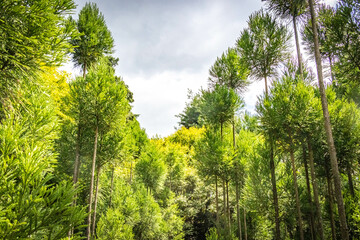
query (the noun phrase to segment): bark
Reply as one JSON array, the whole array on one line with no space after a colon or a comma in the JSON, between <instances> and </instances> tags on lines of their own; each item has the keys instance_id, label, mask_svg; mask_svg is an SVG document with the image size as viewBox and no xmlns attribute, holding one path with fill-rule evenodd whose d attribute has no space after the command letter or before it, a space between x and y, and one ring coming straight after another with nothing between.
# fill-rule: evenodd
<instances>
[{"instance_id":1,"label":"bark","mask_svg":"<svg viewBox=\"0 0 360 240\"><path fill-rule=\"evenodd\" d=\"M329 172L327 169L327 188L328 192L329 206L329 212L331 228L332 236L332 240L336 240L336 230L334 217L333 210L333 196L331 184L331 177Z\"/></svg>"},{"instance_id":2,"label":"bark","mask_svg":"<svg viewBox=\"0 0 360 240\"><path fill-rule=\"evenodd\" d=\"M86 73L87 67L86 63L84 63L83 70L83 78L87 77L86 76Z\"/></svg>"},{"instance_id":3,"label":"bark","mask_svg":"<svg viewBox=\"0 0 360 240\"><path fill-rule=\"evenodd\" d=\"M98 167L96 175L97 175L96 178L96 187L94 201L94 209L93 213L92 228L92 236L95 236L96 222L96 218L97 202L98 198L99 184L99 177L101 168L99 167Z\"/></svg>"},{"instance_id":4,"label":"bark","mask_svg":"<svg viewBox=\"0 0 360 240\"><path fill-rule=\"evenodd\" d=\"M228 225L229 237L231 234L231 224L230 213L229 198L229 192L228 181L226 181L226 190L227 206L227 217Z\"/></svg>"},{"instance_id":5,"label":"bark","mask_svg":"<svg viewBox=\"0 0 360 240\"><path fill-rule=\"evenodd\" d=\"M235 117L234 115L232 125L233 139L233 148L235 151L236 146L235 131Z\"/></svg>"},{"instance_id":6,"label":"bark","mask_svg":"<svg viewBox=\"0 0 360 240\"><path fill-rule=\"evenodd\" d=\"M330 54L329 54L328 59L329 59L330 69L332 83L335 79L333 71L333 67L332 58Z\"/></svg>"},{"instance_id":7,"label":"bark","mask_svg":"<svg viewBox=\"0 0 360 240\"><path fill-rule=\"evenodd\" d=\"M76 185L78 181L79 172L80 166L80 146L81 132L81 128L80 123L79 123L77 131L76 142L75 159L74 168L73 181L74 185Z\"/></svg>"},{"instance_id":8,"label":"bark","mask_svg":"<svg viewBox=\"0 0 360 240\"><path fill-rule=\"evenodd\" d=\"M323 78L321 58L319 47L318 35L317 30L317 24L315 12L314 7L314 0L309 0L309 4L311 17L314 40L315 57L317 69L319 85L321 99L324 119L324 125L327 138L327 142L329 150L331 166L333 177L334 178L335 194L337 200L337 204L339 216L341 235L343 240L349 240L348 226L346 220L346 215L344 203L342 194L340 173L339 172L336 151L332 134L330 119Z\"/></svg>"},{"instance_id":9,"label":"bark","mask_svg":"<svg viewBox=\"0 0 360 240\"><path fill-rule=\"evenodd\" d=\"M222 181L223 197L223 213L226 217L226 211L227 213L226 208L226 193L225 180Z\"/></svg>"},{"instance_id":10,"label":"bark","mask_svg":"<svg viewBox=\"0 0 360 240\"><path fill-rule=\"evenodd\" d=\"M76 143L75 156L74 168L73 179L74 186L76 187L76 185L78 181L79 172L80 168L80 148L81 130L80 123L79 123L77 129ZM72 228L73 229L69 230L68 236L69 240L73 234L74 229ZM72 205L75 206L76 206L77 193L74 197ZM80 119L80 116L79 117Z\"/></svg>"},{"instance_id":11,"label":"bark","mask_svg":"<svg viewBox=\"0 0 360 240\"><path fill-rule=\"evenodd\" d=\"M277 189L276 183L275 168L274 159L273 146L273 142L274 141L270 140L270 164L271 176L272 188L274 205L275 215L275 240L280 240L280 229L279 210L278 202Z\"/></svg>"},{"instance_id":12,"label":"bark","mask_svg":"<svg viewBox=\"0 0 360 240\"><path fill-rule=\"evenodd\" d=\"M215 180L216 192L216 200L215 198L216 206L216 222L218 228L219 225L219 206L218 201L219 203L218 198L218 183L217 176L215 176Z\"/></svg>"},{"instance_id":13,"label":"bark","mask_svg":"<svg viewBox=\"0 0 360 240\"><path fill-rule=\"evenodd\" d=\"M350 193L352 197L353 199L355 195L354 190L353 180L352 177L351 168L350 164L347 164L346 170L348 178L348 181Z\"/></svg>"},{"instance_id":14,"label":"bark","mask_svg":"<svg viewBox=\"0 0 360 240\"><path fill-rule=\"evenodd\" d=\"M93 192L94 180L95 170L96 160L97 150L98 132L98 126L96 126L94 142L94 147L92 164L91 177L90 187L89 200L89 207L88 214L89 212L87 223L87 240L90 240L91 238L91 216L92 208Z\"/></svg>"},{"instance_id":15,"label":"bark","mask_svg":"<svg viewBox=\"0 0 360 240\"><path fill-rule=\"evenodd\" d=\"M265 92L267 98L268 96L268 89L267 82L267 78L265 75L264 79L265 83Z\"/></svg>"},{"instance_id":16,"label":"bark","mask_svg":"<svg viewBox=\"0 0 360 240\"><path fill-rule=\"evenodd\" d=\"M289 133L290 141L289 139L290 145L290 149L289 149L291 161L292 170L293 174L293 178L295 193L296 202L297 216L297 220L299 229L300 237L301 240L304 240L303 228L302 223L302 215L300 207L300 202L298 190L297 176L295 163L293 142L292 138L291 133Z\"/></svg>"},{"instance_id":17,"label":"bark","mask_svg":"<svg viewBox=\"0 0 360 240\"><path fill-rule=\"evenodd\" d=\"M310 225L311 239L314 239L315 228L314 224L314 217L312 209L313 209L313 205L312 200L310 183L308 166L307 162L306 149L304 143L303 146L303 159L305 171L306 181L308 196L309 205L311 209L310 214Z\"/></svg>"},{"instance_id":18,"label":"bark","mask_svg":"<svg viewBox=\"0 0 360 240\"><path fill-rule=\"evenodd\" d=\"M244 207L244 232L245 240L247 240L247 231L246 216L246 211Z\"/></svg>"},{"instance_id":19,"label":"bark","mask_svg":"<svg viewBox=\"0 0 360 240\"><path fill-rule=\"evenodd\" d=\"M272 139L270 139L270 163L269 161L270 166L271 176L272 188L274 205L275 217L275 240L280 240L280 228L279 211L278 198L277 193L276 178L275 171L274 156L273 152L274 144ZM267 79L266 75L264 78L265 82L265 92L267 98L268 96Z\"/></svg>"},{"instance_id":20,"label":"bark","mask_svg":"<svg viewBox=\"0 0 360 240\"><path fill-rule=\"evenodd\" d=\"M308 139L309 161L310 167L310 171L312 184L314 196L314 200L316 209L316 216L318 223L317 231L320 239L323 240L324 240L323 222L322 220L320 203L319 200L318 187L316 179L314 163L314 160L312 147L309 137Z\"/></svg>"},{"instance_id":21,"label":"bark","mask_svg":"<svg viewBox=\"0 0 360 240\"><path fill-rule=\"evenodd\" d=\"M237 216L238 232L239 240L243 240L242 239L241 225L240 212L239 200L240 198L239 188L239 184L237 181L236 186L236 202L237 212Z\"/></svg>"},{"instance_id":22,"label":"bark","mask_svg":"<svg viewBox=\"0 0 360 240\"><path fill-rule=\"evenodd\" d=\"M299 70L301 77L302 78L303 78L303 74L302 61L300 49L300 46L299 41L297 28L296 21L296 16L293 16L293 25L295 38L297 54L298 60Z\"/></svg>"}]
</instances>

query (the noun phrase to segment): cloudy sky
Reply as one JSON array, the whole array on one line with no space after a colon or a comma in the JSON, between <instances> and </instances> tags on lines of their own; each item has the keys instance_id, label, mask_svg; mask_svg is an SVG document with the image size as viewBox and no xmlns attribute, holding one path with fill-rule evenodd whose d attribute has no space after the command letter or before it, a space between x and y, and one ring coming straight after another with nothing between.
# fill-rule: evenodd
<instances>
[{"instance_id":1,"label":"cloudy sky","mask_svg":"<svg viewBox=\"0 0 360 240\"><path fill-rule=\"evenodd\" d=\"M233 47L242 29L246 27L246 21L251 13L261 8L263 4L260 0L95 0L100 10L104 15L108 27L112 33L115 43L115 56L119 58L119 64L116 69L116 73L121 76L134 94L133 112L141 115L138 119L150 138L155 135L166 136L174 132L179 120L175 115L180 113L184 109L187 98L188 89L197 92L201 87L207 87L208 71L213 62L229 47ZM248 89L244 96L247 110L253 111L257 97L264 89L262 82L255 82ZM78 6L77 14L87 1L81 0L75 0Z\"/></svg>"}]
</instances>

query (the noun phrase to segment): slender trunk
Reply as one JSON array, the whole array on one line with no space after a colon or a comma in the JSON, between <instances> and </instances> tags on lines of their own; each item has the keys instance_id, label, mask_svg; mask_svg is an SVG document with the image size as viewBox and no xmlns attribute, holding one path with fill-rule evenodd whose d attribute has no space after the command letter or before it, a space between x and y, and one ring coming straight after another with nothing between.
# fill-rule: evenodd
<instances>
[{"instance_id":1,"label":"slender trunk","mask_svg":"<svg viewBox=\"0 0 360 240\"><path fill-rule=\"evenodd\" d=\"M225 180L222 181L223 197L223 213L226 217L226 211L227 213L226 208L226 193Z\"/></svg>"},{"instance_id":2,"label":"slender trunk","mask_svg":"<svg viewBox=\"0 0 360 240\"><path fill-rule=\"evenodd\" d=\"M227 217L228 225L229 237L231 234L231 221L230 216L231 218L230 213L229 198L229 190L228 181L226 181L226 189L227 205Z\"/></svg>"},{"instance_id":3,"label":"slender trunk","mask_svg":"<svg viewBox=\"0 0 360 240\"><path fill-rule=\"evenodd\" d=\"M332 82L334 81L335 77L334 78L333 67L331 54L329 54L328 59L329 59L330 69L331 78Z\"/></svg>"},{"instance_id":4,"label":"slender trunk","mask_svg":"<svg viewBox=\"0 0 360 240\"><path fill-rule=\"evenodd\" d=\"M79 172L80 166L80 148L81 130L80 124L79 122L77 129L76 143L75 158L74 168L73 181L74 185L76 185L78 181Z\"/></svg>"},{"instance_id":5,"label":"slender trunk","mask_svg":"<svg viewBox=\"0 0 360 240\"><path fill-rule=\"evenodd\" d=\"M293 16L293 25L295 38L297 54L298 60L299 70L301 77L302 78L303 78L303 74L302 61L300 49L300 46L299 41L297 28L296 21L296 16Z\"/></svg>"},{"instance_id":6,"label":"slender trunk","mask_svg":"<svg viewBox=\"0 0 360 240\"><path fill-rule=\"evenodd\" d=\"M239 187L239 183L237 181L236 183L236 202L237 212L237 216L238 232L239 240L243 240L242 239L241 224L240 213L239 198L240 199Z\"/></svg>"},{"instance_id":7,"label":"slender trunk","mask_svg":"<svg viewBox=\"0 0 360 240\"><path fill-rule=\"evenodd\" d=\"M319 236L321 240L324 240L323 222L322 220L320 203L319 200L318 187L316 179L315 171L314 162L313 152L310 138L308 136L307 143L308 143L309 157L310 171L312 184L314 196L314 200L316 209L316 216L318 223L317 231Z\"/></svg>"},{"instance_id":8,"label":"slender trunk","mask_svg":"<svg viewBox=\"0 0 360 240\"><path fill-rule=\"evenodd\" d=\"M292 170L293 174L293 178L295 193L296 202L297 216L298 225L299 229L300 237L301 240L304 240L303 228L302 223L302 215L300 206L300 202L298 190L297 177L294 154L293 143L292 137L290 132L289 130L289 134L290 140L289 139L290 145L290 149L289 149L291 161Z\"/></svg>"},{"instance_id":9,"label":"slender trunk","mask_svg":"<svg viewBox=\"0 0 360 240\"><path fill-rule=\"evenodd\" d=\"M278 199L276 181L275 168L273 148L274 148L274 143L272 139L270 139L270 163L269 161L270 166L271 176L272 188L274 205L275 215L275 240L279 240L281 239L280 234L280 229L279 210ZM268 96L267 77L266 76L264 77L265 83L265 92L267 98Z\"/></svg>"},{"instance_id":10,"label":"slender trunk","mask_svg":"<svg viewBox=\"0 0 360 240\"><path fill-rule=\"evenodd\" d=\"M350 164L352 163L348 163L346 167L346 168L348 179L349 188L351 196L354 198L355 194L354 192L354 188L352 176Z\"/></svg>"},{"instance_id":11,"label":"slender trunk","mask_svg":"<svg viewBox=\"0 0 360 240\"><path fill-rule=\"evenodd\" d=\"M216 175L215 178L215 183L216 189L216 193L215 197L216 196L215 200L216 204L216 222L218 228L219 226L219 206L218 201L219 203L218 198L218 179Z\"/></svg>"},{"instance_id":12,"label":"slender trunk","mask_svg":"<svg viewBox=\"0 0 360 240\"><path fill-rule=\"evenodd\" d=\"M270 140L270 164L271 176L272 188L274 205L275 215L275 240L280 240L280 229L279 210L278 200L277 191L276 180L275 169L273 147L273 142L274 141Z\"/></svg>"},{"instance_id":13,"label":"slender trunk","mask_svg":"<svg viewBox=\"0 0 360 240\"><path fill-rule=\"evenodd\" d=\"M99 183L99 177L101 168L100 165L97 169L96 178L96 186L94 201L94 209L93 213L92 228L92 236L95 236L96 220L97 201L98 199Z\"/></svg>"},{"instance_id":14,"label":"slender trunk","mask_svg":"<svg viewBox=\"0 0 360 240\"><path fill-rule=\"evenodd\" d=\"M266 97L268 97L268 88L267 84L268 86L267 82L267 78L266 75L264 79L265 81L265 89Z\"/></svg>"},{"instance_id":15,"label":"slender trunk","mask_svg":"<svg viewBox=\"0 0 360 240\"><path fill-rule=\"evenodd\" d=\"M86 76L86 70L87 66L85 62L84 64L83 69L83 78L87 77Z\"/></svg>"},{"instance_id":16,"label":"slender trunk","mask_svg":"<svg viewBox=\"0 0 360 240\"><path fill-rule=\"evenodd\" d=\"M97 150L98 132L98 126L96 126L94 142L94 148L92 164L91 177L90 187L89 200L89 205L87 227L87 240L90 240L91 238L91 220L92 208L93 192L94 180L96 161Z\"/></svg>"},{"instance_id":17,"label":"slender trunk","mask_svg":"<svg viewBox=\"0 0 360 240\"><path fill-rule=\"evenodd\" d=\"M332 134L332 132L329 113L324 84L323 80L321 58L319 48L319 43L318 38L316 17L314 7L314 0L309 0L310 11L312 24L312 31L313 29L315 55L318 77L321 100L324 118L324 124L327 138L327 142L329 149L330 159L332 172L333 174L335 190L339 215L341 234L343 240L349 240L348 226L346 220L346 215L344 203L341 188L341 182L337 159L336 155L336 151Z\"/></svg>"},{"instance_id":18,"label":"slender trunk","mask_svg":"<svg viewBox=\"0 0 360 240\"><path fill-rule=\"evenodd\" d=\"M247 231L246 216L246 211L244 207L244 213L243 211L244 215L244 234L245 240L247 240Z\"/></svg>"},{"instance_id":19,"label":"slender trunk","mask_svg":"<svg viewBox=\"0 0 360 240\"><path fill-rule=\"evenodd\" d=\"M75 161L74 166L73 181L75 188L76 186L78 181L80 165L80 147L81 131L80 122L77 127L76 145L75 154ZM72 228L71 228L68 233L68 238L70 239L73 234L74 229ZM75 206L76 206L77 194L76 194L73 199L73 201L72 205ZM81 113L80 115L79 113L79 119L80 117Z\"/></svg>"},{"instance_id":20,"label":"slender trunk","mask_svg":"<svg viewBox=\"0 0 360 240\"><path fill-rule=\"evenodd\" d=\"M327 169L327 177L326 175L327 183L328 196L329 204L329 210L330 220L332 236L332 240L336 240L336 232L335 221L333 211L333 197L331 183L331 178L330 173Z\"/></svg>"},{"instance_id":21,"label":"slender trunk","mask_svg":"<svg viewBox=\"0 0 360 240\"><path fill-rule=\"evenodd\" d=\"M233 136L233 148L235 152L236 145L235 132L235 116L233 116L232 128Z\"/></svg>"},{"instance_id":22,"label":"slender trunk","mask_svg":"<svg viewBox=\"0 0 360 240\"><path fill-rule=\"evenodd\" d=\"M303 159L305 171L306 181L308 196L309 205L311 210L310 213L310 225L311 239L314 239L315 228L314 223L313 207L311 192L310 182L309 177L309 173L307 161L306 150L304 143L303 146Z\"/></svg>"},{"instance_id":23,"label":"slender trunk","mask_svg":"<svg viewBox=\"0 0 360 240\"><path fill-rule=\"evenodd\" d=\"M112 200L113 189L114 183L114 175L115 169L114 167L112 168L111 179L110 193L109 200L109 205L111 208Z\"/></svg>"}]
</instances>

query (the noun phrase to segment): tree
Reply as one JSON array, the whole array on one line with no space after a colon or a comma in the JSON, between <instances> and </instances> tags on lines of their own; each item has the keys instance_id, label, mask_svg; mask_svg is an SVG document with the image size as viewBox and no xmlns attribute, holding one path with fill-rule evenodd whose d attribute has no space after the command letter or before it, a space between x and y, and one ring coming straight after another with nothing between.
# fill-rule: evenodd
<instances>
[{"instance_id":1,"label":"tree","mask_svg":"<svg viewBox=\"0 0 360 240\"><path fill-rule=\"evenodd\" d=\"M86 89L84 96L84 102L88 105L84 108L86 109L85 114L88 118L88 124L94 133L94 142L92 162L89 200L89 212L87 234L88 239L90 239L91 216L93 196L94 179L98 146L98 142L99 132L101 135L108 132L118 124L117 120L121 118L123 112L127 107L126 96L127 92L123 85L118 83L118 79L115 77L113 68L108 63L106 59L101 59L99 62L91 67L89 72L86 76L84 89Z\"/></svg>"},{"instance_id":2,"label":"tree","mask_svg":"<svg viewBox=\"0 0 360 240\"><path fill-rule=\"evenodd\" d=\"M293 23L293 27L295 38L295 39L297 54L298 61L299 71L302 76L303 72L302 60L301 56L300 47L297 26L297 18L300 18L304 13L306 9L307 1L305 0L261 0L266 2L269 10L274 12L277 16L279 16L283 18L291 18Z\"/></svg>"},{"instance_id":3,"label":"tree","mask_svg":"<svg viewBox=\"0 0 360 240\"><path fill-rule=\"evenodd\" d=\"M80 206L72 206L72 200L77 192L69 181L62 181L56 176L57 158L58 151L55 147L55 141L58 137L60 124L55 100L52 96L49 86L43 83L49 80L27 79L18 90L19 97L12 104L13 108L5 111L6 118L2 119L0 126L0 162L1 166L0 179L0 207L1 211L0 218L0 239L22 239L36 238L59 239L64 238L71 228L80 229L85 213L84 209ZM61 85L53 82L52 88L57 90Z\"/></svg>"},{"instance_id":4,"label":"tree","mask_svg":"<svg viewBox=\"0 0 360 240\"><path fill-rule=\"evenodd\" d=\"M113 52L114 41L109 30L106 25L104 17L100 11L95 3L86 3L80 12L78 20L75 22L71 18L71 20L76 26L80 34L80 37L72 38L70 42L75 48L72 53L72 57L74 62L76 66L80 66L83 71L83 77L85 77L87 69L92 65L98 61L105 54L109 54Z\"/></svg>"},{"instance_id":5,"label":"tree","mask_svg":"<svg viewBox=\"0 0 360 240\"><path fill-rule=\"evenodd\" d=\"M185 108L182 113L181 113L175 116L181 119L180 120L179 125L187 128L194 127L202 127L203 123L203 121L201 118L200 108L201 100L200 93L194 94L189 90L188 91L188 100L191 102L186 103L186 104Z\"/></svg>"},{"instance_id":6,"label":"tree","mask_svg":"<svg viewBox=\"0 0 360 240\"><path fill-rule=\"evenodd\" d=\"M336 155L336 151L333 138L328 107L323 78L320 50L317 29L317 23L313 0L309 0L309 4L313 31L314 35L314 41L315 57L318 76L319 87L324 119L324 125L326 134L330 157L331 167L334 179L335 191L336 196L340 222L342 239L346 240L349 239L348 229L346 219L345 209L343 199L341 188L341 182L340 175L338 167L338 163Z\"/></svg>"},{"instance_id":7,"label":"tree","mask_svg":"<svg viewBox=\"0 0 360 240\"><path fill-rule=\"evenodd\" d=\"M240 36L237 40L237 50L249 67L251 76L258 80L263 78L265 81L265 92L267 92L268 86L267 82L268 78L276 75L276 69L283 60L287 59L288 53L288 44L290 36L285 26L277 23L277 22L270 14L259 11L252 14L249 18L248 23L248 27L242 31Z\"/></svg>"},{"instance_id":8,"label":"tree","mask_svg":"<svg viewBox=\"0 0 360 240\"><path fill-rule=\"evenodd\" d=\"M0 21L2 23L0 27L1 36L0 44L2 48L0 55L1 83L1 93L7 87L11 85L15 78L19 81L20 76L27 75L39 71L43 64L50 65L56 65L60 63L64 60L65 55L71 48L67 41L75 32L71 25L67 24L66 17L76 7L72 0L59 1L33 0L28 1L18 0L14 1L10 0L5 0L0 3L1 14Z\"/></svg>"},{"instance_id":9,"label":"tree","mask_svg":"<svg viewBox=\"0 0 360 240\"><path fill-rule=\"evenodd\" d=\"M166 172L166 167L161 152L153 142L150 142L142 153L135 167L136 176L146 187L149 194L152 192L156 192L161 183L162 182Z\"/></svg>"},{"instance_id":10,"label":"tree","mask_svg":"<svg viewBox=\"0 0 360 240\"><path fill-rule=\"evenodd\" d=\"M216 62L214 64L209 70L210 75L209 79L210 83L213 87L217 85L224 85L228 87L238 93L244 92L249 83L247 79L249 72L246 65L237 53L236 49L232 48L229 48L226 53L222 54L221 58L217 58ZM233 135L233 147L235 148L236 143L235 142L235 111L232 119Z\"/></svg>"},{"instance_id":11,"label":"tree","mask_svg":"<svg viewBox=\"0 0 360 240\"><path fill-rule=\"evenodd\" d=\"M265 79L265 89L266 97L268 94L268 86L267 81L269 77L276 75L276 69L282 60L286 59L288 51L288 42L290 37L285 26L278 24L275 19L270 16L270 14L259 11L254 13L249 17L248 24L248 28L242 31L240 37L237 41L237 49L240 54L249 65L250 75L258 79ZM271 147L270 160L271 178L273 189L272 188L273 194L275 213L275 224L276 222L275 233L276 239L280 239L280 228L278 208L278 200L276 187L275 168L273 157L273 143L270 135L270 149Z\"/></svg>"}]
</instances>

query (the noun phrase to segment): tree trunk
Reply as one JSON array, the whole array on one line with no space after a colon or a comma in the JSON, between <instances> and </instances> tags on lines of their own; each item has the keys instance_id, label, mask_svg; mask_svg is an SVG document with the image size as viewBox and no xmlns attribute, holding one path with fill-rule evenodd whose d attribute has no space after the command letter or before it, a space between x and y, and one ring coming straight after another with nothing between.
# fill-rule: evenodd
<instances>
[{"instance_id":1,"label":"tree trunk","mask_svg":"<svg viewBox=\"0 0 360 240\"><path fill-rule=\"evenodd\" d=\"M227 206L227 217L228 225L229 237L231 234L231 221L229 201L229 194L228 179L226 182L226 190Z\"/></svg>"},{"instance_id":2,"label":"tree trunk","mask_svg":"<svg viewBox=\"0 0 360 240\"><path fill-rule=\"evenodd\" d=\"M289 151L290 153L291 163L293 175L293 179L295 192L296 204L297 214L297 218L300 236L300 240L304 240L303 228L302 223L302 215L300 206L300 202L298 190L297 177L295 162L294 153L292 136L289 130L289 135L290 141L289 139L290 147Z\"/></svg>"},{"instance_id":3,"label":"tree trunk","mask_svg":"<svg viewBox=\"0 0 360 240\"><path fill-rule=\"evenodd\" d=\"M297 54L298 60L299 70L301 77L302 78L303 78L303 74L302 61L300 49L300 46L299 41L297 28L296 21L296 16L293 16L293 25L295 38Z\"/></svg>"},{"instance_id":4,"label":"tree trunk","mask_svg":"<svg viewBox=\"0 0 360 240\"><path fill-rule=\"evenodd\" d=\"M216 192L216 200L215 198L216 206L216 222L218 228L219 226L219 206L218 201L219 203L218 196L218 180L217 176L215 176Z\"/></svg>"},{"instance_id":5,"label":"tree trunk","mask_svg":"<svg viewBox=\"0 0 360 240\"><path fill-rule=\"evenodd\" d=\"M325 130L327 138L327 142L329 150L331 166L332 171L334 180L335 192L337 203L339 215L341 234L343 240L348 240L349 238L348 228L346 220L346 215L344 203L341 188L341 180L339 171L338 166L336 151L333 138L328 107L325 90L323 79L322 66L320 53L317 29L317 24L315 12L314 7L314 0L309 0L309 4L311 17L314 40L315 57L317 69L319 85L321 99L324 119Z\"/></svg>"},{"instance_id":6,"label":"tree trunk","mask_svg":"<svg viewBox=\"0 0 360 240\"><path fill-rule=\"evenodd\" d=\"M247 231L246 216L246 211L244 207L244 232L245 240L247 240Z\"/></svg>"},{"instance_id":7,"label":"tree trunk","mask_svg":"<svg viewBox=\"0 0 360 240\"><path fill-rule=\"evenodd\" d=\"M80 147L81 131L80 122L77 127L76 145L75 154L74 170L73 177L73 181L75 188L76 186L78 181L80 166ZM68 236L69 240L73 234L74 229L72 228L73 229L69 230ZM73 199L73 201L72 205L75 206L76 206L77 194L76 194ZM79 120L80 118L80 113L79 115Z\"/></svg>"},{"instance_id":8,"label":"tree trunk","mask_svg":"<svg viewBox=\"0 0 360 240\"><path fill-rule=\"evenodd\" d=\"M348 175L348 181L350 193L352 198L354 198L355 195L354 190L353 180L352 177L351 168L350 164L352 163L348 163L346 167L347 177Z\"/></svg>"},{"instance_id":9,"label":"tree trunk","mask_svg":"<svg viewBox=\"0 0 360 240\"><path fill-rule=\"evenodd\" d=\"M270 163L269 161L270 166L271 176L272 188L274 205L275 215L275 240L280 240L280 226L279 213L278 198L277 193L276 178L275 171L274 156L273 152L274 144L272 139L270 139ZM268 96L267 77L265 75L264 79L265 83L265 89L266 99Z\"/></svg>"},{"instance_id":10,"label":"tree trunk","mask_svg":"<svg viewBox=\"0 0 360 240\"><path fill-rule=\"evenodd\" d=\"M77 131L76 144L75 157L74 170L73 181L74 185L76 185L78 181L79 172L80 166L80 148L81 130L80 123L79 123Z\"/></svg>"},{"instance_id":11,"label":"tree trunk","mask_svg":"<svg viewBox=\"0 0 360 240\"><path fill-rule=\"evenodd\" d=\"M226 193L225 180L222 181L223 197L223 213L226 217L226 211L227 213L226 208Z\"/></svg>"},{"instance_id":12,"label":"tree trunk","mask_svg":"<svg viewBox=\"0 0 360 240\"><path fill-rule=\"evenodd\" d=\"M267 82L267 78L266 75L264 79L265 83L265 92L267 98L268 96L268 88L267 84L268 86Z\"/></svg>"},{"instance_id":13,"label":"tree trunk","mask_svg":"<svg viewBox=\"0 0 360 240\"><path fill-rule=\"evenodd\" d=\"M97 150L98 132L98 126L96 126L94 142L94 148L92 164L91 177L90 187L89 200L89 208L88 213L89 213L88 217L87 234L87 240L90 240L91 238L91 220L92 204L93 192L94 180L96 161Z\"/></svg>"},{"instance_id":14,"label":"tree trunk","mask_svg":"<svg viewBox=\"0 0 360 240\"><path fill-rule=\"evenodd\" d=\"M86 63L84 63L83 70L83 78L87 77L86 76L86 66L87 68Z\"/></svg>"},{"instance_id":15,"label":"tree trunk","mask_svg":"<svg viewBox=\"0 0 360 240\"><path fill-rule=\"evenodd\" d=\"M316 216L318 223L317 231L319 236L321 240L324 240L323 222L322 220L320 203L319 200L318 187L316 179L315 171L314 162L313 152L310 138L308 136L307 143L308 143L309 157L310 171L312 183L313 190L314 196L314 200L316 208Z\"/></svg>"},{"instance_id":16,"label":"tree trunk","mask_svg":"<svg viewBox=\"0 0 360 240\"><path fill-rule=\"evenodd\" d=\"M240 199L239 187L239 183L237 181L236 183L236 202L237 212L237 216L238 232L239 240L243 240L242 239L241 224L240 213L239 198Z\"/></svg>"},{"instance_id":17,"label":"tree trunk","mask_svg":"<svg viewBox=\"0 0 360 240\"><path fill-rule=\"evenodd\" d=\"M274 205L275 215L275 240L280 240L280 228L279 211L278 200L277 191L276 180L275 169L273 147L273 142L274 141L270 140L270 164L271 176L272 188Z\"/></svg>"},{"instance_id":18,"label":"tree trunk","mask_svg":"<svg viewBox=\"0 0 360 240\"><path fill-rule=\"evenodd\" d=\"M95 236L96 220L97 201L98 199L99 183L99 177L101 168L100 165L97 169L96 178L96 188L95 192L94 207L93 215L92 226L92 236Z\"/></svg>"},{"instance_id":19,"label":"tree trunk","mask_svg":"<svg viewBox=\"0 0 360 240\"><path fill-rule=\"evenodd\" d=\"M308 196L309 205L311 209L310 214L310 225L311 239L314 239L314 233L317 231L315 231L313 211L312 212L313 207L312 200L310 183L309 176L308 166L307 162L306 149L304 143L303 145L303 159L305 171L306 181Z\"/></svg>"},{"instance_id":20,"label":"tree trunk","mask_svg":"<svg viewBox=\"0 0 360 240\"><path fill-rule=\"evenodd\" d=\"M110 191L109 202L109 207L111 207L112 201L113 188L114 184L114 175L115 169L114 167L112 168L111 181Z\"/></svg>"},{"instance_id":21,"label":"tree trunk","mask_svg":"<svg viewBox=\"0 0 360 240\"><path fill-rule=\"evenodd\" d=\"M335 77L334 78L333 67L331 54L329 54L328 59L329 59L330 71L332 83L334 81Z\"/></svg>"},{"instance_id":22,"label":"tree trunk","mask_svg":"<svg viewBox=\"0 0 360 240\"><path fill-rule=\"evenodd\" d=\"M334 217L333 210L333 197L331 183L331 178L330 173L327 169L327 177L326 175L327 183L328 196L329 202L329 210L330 220L332 236L332 240L336 240L336 229Z\"/></svg>"},{"instance_id":23,"label":"tree trunk","mask_svg":"<svg viewBox=\"0 0 360 240\"><path fill-rule=\"evenodd\" d=\"M235 116L233 116L232 128L233 136L233 148L235 152L236 146L235 131Z\"/></svg>"}]
</instances>

